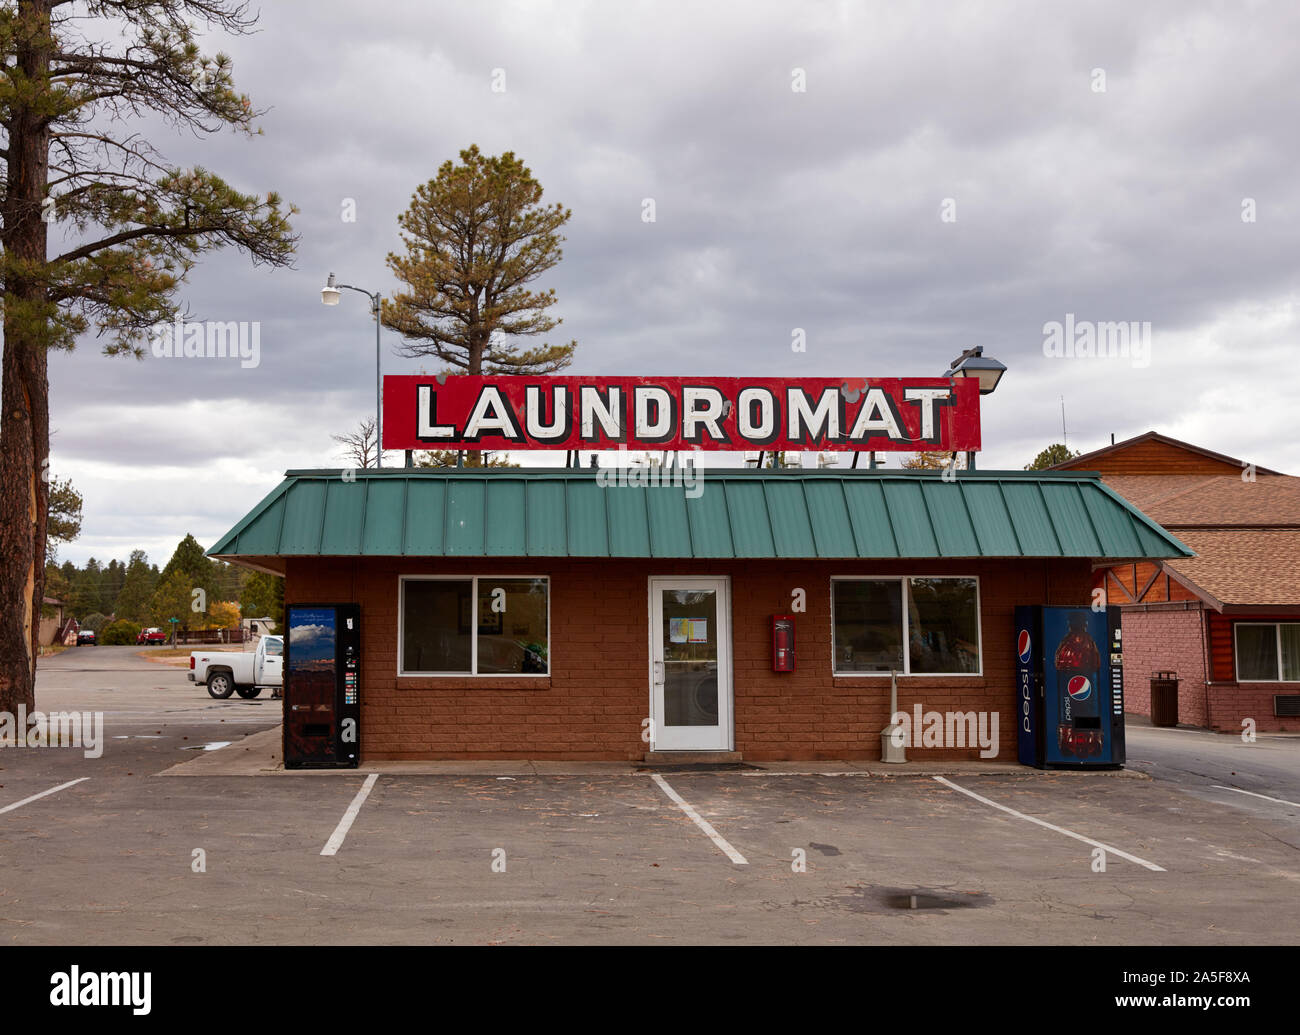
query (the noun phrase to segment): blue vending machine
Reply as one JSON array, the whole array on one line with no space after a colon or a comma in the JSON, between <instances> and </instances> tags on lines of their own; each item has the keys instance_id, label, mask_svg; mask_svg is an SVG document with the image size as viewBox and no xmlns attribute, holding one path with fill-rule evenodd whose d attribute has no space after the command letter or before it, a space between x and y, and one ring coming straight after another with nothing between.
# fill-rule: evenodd
<instances>
[{"instance_id":1,"label":"blue vending machine","mask_svg":"<svg viewBox=\"0 0 1300 1035\"><path fill-rule=\"evenodd\" d=\"M1082 769L1122 767L1125 761L1123 686L1120 616L1118 609L1093 610L1089 607L1027 606L1016 606L1018 758L1022 764L1043 768Z\"/></svg>"}]
</instances>

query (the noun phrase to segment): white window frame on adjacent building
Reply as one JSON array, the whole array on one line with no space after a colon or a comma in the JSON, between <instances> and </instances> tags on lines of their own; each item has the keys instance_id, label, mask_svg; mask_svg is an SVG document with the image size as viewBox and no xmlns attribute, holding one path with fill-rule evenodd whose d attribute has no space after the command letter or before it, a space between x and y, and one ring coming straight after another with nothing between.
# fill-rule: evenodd
<instances>
[{"instance_id":1,"label":"white window frame on adjacent building","mask_svg":"<svg viewBox=\"0 0 1300 1035\"><path fill-rule=\"evenodd\" d=\"M1281 627L1285 625L1300 625L1300 622L1274 621L1233 621L1234 678L1237 682L1289 684L1300 682L1300 678L1288 679L1284 678ZM1274 631L1278 679L1242 678L1240 672L1239 644L1237 631L1241 626L1271 627Z\"/></svg>"}]
</instances>

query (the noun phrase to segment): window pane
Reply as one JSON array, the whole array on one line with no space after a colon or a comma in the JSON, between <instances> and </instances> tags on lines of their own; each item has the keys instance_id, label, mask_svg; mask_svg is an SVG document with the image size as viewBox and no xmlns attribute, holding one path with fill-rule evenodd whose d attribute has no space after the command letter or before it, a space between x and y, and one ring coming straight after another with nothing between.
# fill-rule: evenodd
<instances>
[{"instance_id":1,"label":"window pane","mask_svg":"<svg viewBox=\"0 0 1300 1035\"><path fill-rule=\"evenodd\" d=\"M468 580L409 580L403 582L402 672L471 672L472 629L470 623L472 616L472 583Z\"/></svg>"},{"instance_id":2,"label":"window pane","mask_svg":"<svg viewBox=\"0 0 1300 1035\"><path fill-rule=\"evenodd\" d=\"M834 640L834 672L876 672L903 671L901 583L897 581L833 581L832 600Z\"/></svg>"},{"instance_id":3,"label":"window pane","mask_svg":"<svg viewBox=\"0 0 1300 1035\"><path fill-rule=\"evenodd\" d=\"M911 673L973 673L979 671L977 594L975 578L948 578L936 579L912 578L910 582L909 623L909 656Z\"/></svg>"},{"instance_id":4,"label":"window pane","mask_svg":"<svg viewBox=\"0 0 1300 1035\"><path fill-rule=\"evenodd\" d=\"M281 640L271 639L268 638L264 653L268 656L280 656L283 652L283 644Z\"/></svg>"},{"instance_id":5,"label":"window pane","mask_svg":"<svg viewBox=\"0 0 1300 1035\"><path fill-rule=\"evenodd\" d=\"M1278 680L1277 641L1277 627L1273 625L1255 625L1237 624L1235 628L1237 660L1237 678L1241 681L1274 681Z\"/></svg>"},{"instance_id":6,"label":"window pane","mask_svg":"<svg viewBox=\"0 0 1300 1035\"><path fill-rule=\"evenodd\" d=\"M481 577L478 582L478 673L495 673L545 674L548 670L547 600L547 579L494 579Z\"/></svg>"},{"instance_id":7,"label":"window pane","mask_svg":"<svg viewBox=\"0 0 1300 1035\"><path fill-rule=\"evenodd\" d=\"M1300 624L1294 623L1285 623L1278 627L1281 640L1282 658L1282 679L1288 681L1300 681Z\"/></svg>"},{"instance_id":8,"label":"window pane","mask_svg":"<svg viewBox=\"0 0 1300 1035\"><path fill-rule=\"evenodd\" d=\"M719 719L718 692L718 638L716 593L712 590L663 589L661 593L664 696L664 726L717 726Z\"/></svg>"}]
</instances>

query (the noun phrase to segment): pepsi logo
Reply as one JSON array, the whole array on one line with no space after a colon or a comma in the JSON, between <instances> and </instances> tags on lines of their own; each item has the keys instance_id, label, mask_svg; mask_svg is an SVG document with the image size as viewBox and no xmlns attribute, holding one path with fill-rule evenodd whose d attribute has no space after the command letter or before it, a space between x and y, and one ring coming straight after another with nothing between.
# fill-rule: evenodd
<instances>
[{"instance_id":1,"label":"pepsi logo","mask_svg":"<svg viewBox=\"0 0 1300 1035\"><path fill-rule=\"evenodd\" d=\"M1067 685L1067 691L1071 699L1077 701L1081 701L1085 700L1090 696L1092 688L1088 678L1082 675L1078 675L1071 678Z\"/></svg>"},{"instance_id":2,"label":"pepsi logo","mask_svg":"<svg viewBox=\"0 0 1300 1035\"><path fill-rule=\"evenodd\" d=\"M1031 639L1028 630L1023 629L1019 632L1017 648L1019 660L1022 664L1029 664L1031 656Z\"/></svg>"}]
</instances>

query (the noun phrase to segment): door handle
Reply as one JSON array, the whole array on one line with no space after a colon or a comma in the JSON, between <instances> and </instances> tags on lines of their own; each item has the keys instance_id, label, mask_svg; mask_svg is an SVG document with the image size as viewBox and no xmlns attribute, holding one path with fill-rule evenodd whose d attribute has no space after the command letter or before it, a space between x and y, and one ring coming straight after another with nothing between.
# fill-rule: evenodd
<instances>
[{"instance_id":1,"label":"door handle","mask_svg":"<svg viewBox=\"0 0 1300 1035\"><path fill-rule=\"evenodd\" d=\"M664 662L657 660L653 662L653 680L656 685L662 685L664 682Z\"/></svg>"}]
</instances>

